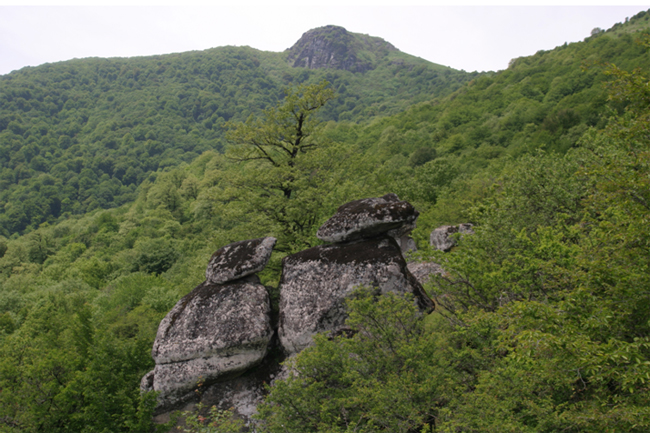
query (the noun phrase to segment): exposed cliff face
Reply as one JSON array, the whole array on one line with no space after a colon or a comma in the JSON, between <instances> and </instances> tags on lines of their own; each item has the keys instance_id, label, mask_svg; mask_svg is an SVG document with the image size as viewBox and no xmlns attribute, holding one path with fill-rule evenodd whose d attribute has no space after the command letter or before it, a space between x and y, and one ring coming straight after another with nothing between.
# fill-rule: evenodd
<instances>
[{"instance_id":1,"label":"exposed cliff face","mask_svg":"<svg viewBox=\"0 0 650 433\"><path fill-rule=\"evenodd\" d=\"M301 38L288 50L288 62L294 67L304 67L310 69L327 68L347 70L353 72L364 72L375 68L377 59L385 56L388 52L397 50L394 46L380 38L351 33L342 27L330 25L324 27L313 29L303 34Z\"/></svg>"}]
</instances>

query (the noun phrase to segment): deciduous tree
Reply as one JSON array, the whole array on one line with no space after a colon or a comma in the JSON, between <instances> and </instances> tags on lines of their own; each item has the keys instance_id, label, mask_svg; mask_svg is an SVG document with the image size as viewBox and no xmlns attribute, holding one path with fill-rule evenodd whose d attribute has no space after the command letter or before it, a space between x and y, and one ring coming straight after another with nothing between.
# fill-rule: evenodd
<instances>
[{"instance_id":1,"label":"deciduous tree","mask_svg":"<svg viewBox=\"0 0 650 433\"><path fill-rule=\"evenodd\" d=\"M335 96L328 82L324 81L319 84L298 86L294 89L287 89L285 98L275 107L265 110L261 117L250 117L243 123L227 123L227 136L231 144L225 155L232 163L223 178L230 188L228 200L236 200L239 209L248 214L254 213L259 225L266 226L266 230L279 238L276 248L287 252L313 246L316 241L314 237L315 229L325 215L329 214L336 202L340 203L338 196L345 188L340 189L346 165L351 160L350 152L330 141L322 133L322 126L317 116L318 111Z\"/></svg>"}]
</instances>

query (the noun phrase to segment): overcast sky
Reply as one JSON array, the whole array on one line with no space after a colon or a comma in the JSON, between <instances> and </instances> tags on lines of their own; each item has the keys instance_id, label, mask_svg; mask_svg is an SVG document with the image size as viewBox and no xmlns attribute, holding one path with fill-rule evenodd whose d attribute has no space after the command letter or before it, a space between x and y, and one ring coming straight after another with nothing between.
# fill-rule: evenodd
<instances>
[{"instance_id":1,"label":"overcast sky","mask_svg":"<svg viewBox=\"0 0 650 433\"><path fill-rule=\"evenodd\" d=\"M380 2L331 0L320 6L307 2L267 3L263 5L249 3L239 6L189 4L185 6L49 6L47 0L36 6L19 6L0 2L0 75L23 67L84 57L129 57L199 50L228 45L246 45L265 51L283 51L295 43L306 30L330 24L342 26L349 31L383 38L404 52L444 65L468 71L504 70L512 58L531 55L540 50L548 50L564 43L582 41L596 27L606 29L643 10L649 9L650 5L614 6L455 6L425 5L395 6Z\"/></svg>"}]
</instances>

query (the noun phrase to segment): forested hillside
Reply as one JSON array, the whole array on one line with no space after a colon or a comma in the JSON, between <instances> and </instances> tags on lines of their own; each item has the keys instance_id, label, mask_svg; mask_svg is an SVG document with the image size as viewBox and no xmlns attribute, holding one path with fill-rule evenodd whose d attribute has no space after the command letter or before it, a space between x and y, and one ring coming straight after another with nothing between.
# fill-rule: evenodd
<instances>
[{"instance_id":1,"label":"forested hillside","mask_svg":"<svg viewBox=\"0 0 650 433\"><path fill-rule=\"evenodd\" d=\"M98 208L112 208L134 200L136 187L153 173L191 161L207 150L224 151L223 124L230 120L242 120L277 102L283 95L284 87L327 79L340 96L321 112L324 119L361 121L375 116L395 113L415 102L449 94L475 75L436 65L395 50L374 52L363 46L355 52L361 58L373 55L366 63L373 68L361 74L341 69L308 69L289 65L286 53L264 52L246 47L224 47L198 52L128 59L82 59L22 69L0 77L0 233L6 236L32 230L45 221L52 222L62 216L82 214ZM353 42L363 35L348 34Z\"/></svg>"},{"instance_id":2,"label":"forested hillside","mask_svg":"<svg viewBox=\"0 0 650 433\"><path fill-rule=\"evenodd\" d=\"M425 317L417 312L413 300L387 295L378 300L372 290L362 289L348 301L350 336L319 335L314 346L296 355L288 378L275 383L259 412L263 432L379 432L603 432L647 432L650 428L650 295L647 290L650 279L650 218L650 143L647 132L650 122L649 74L640 70L629 72L610 65L606 72L613 77L609 101L627 105L623 113L610 117L604 130L590 129L565 156L541 151L506 163L483 198L466 210L476 232L459 238L452 252L423 252L420 258L440 263L446 271L427 286L437 303L438 312ZM650 50L650 36L646 35L641 44Z\"/></svg>"},{"instance_id":3,"label":"forested hillside","mask_svg":"<svg viewBox=\"0 0 650 433\"><path fill-rule=\"evenodd\" d=\"M512 61L507 71L478 75L447 69L390 49L360 56L374 68L355 72L342 69L293 67L285 54L230 47L151 58L77 60L19 70L0 79L0 432L163 431L150 422L156 396L139 394L139 379L154 366L150 353L158 323L177 301L202 281L210 254L230 242L264 236L278 237L278 246L261 277L266 286L277 287L281 258L318 242L314 230L345 201L394 192L421 210L415 235L423 259L439 261L448 272L426 288L438 304L436 312L424 319L398 298L371 303L362 293L350 305L350 327L363 330L351 338L322 339L295 360L300 375L278 383L260 412L265 431L380 431L645 432L650 428L648 389L650 358L648 276L649 227L648 140L648 41L649 13L640 13L629 21L571 44ZM284 136L292 114L307 100L316 107L304 132L311 138L298 153L262 159L254 138ZM474 222L477 234L463 238L451 254L433 253L427 249L428 233L440 223ZM371 46L356 39L357 54ZM273 305L277 310L277 290L269 289Z\"/></svg>"}]
</instances>

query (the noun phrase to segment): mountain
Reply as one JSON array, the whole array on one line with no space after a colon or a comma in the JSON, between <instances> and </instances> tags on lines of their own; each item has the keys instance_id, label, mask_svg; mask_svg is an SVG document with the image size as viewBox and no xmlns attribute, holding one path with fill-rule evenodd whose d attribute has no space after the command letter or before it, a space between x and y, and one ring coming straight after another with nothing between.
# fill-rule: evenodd
<instances>
[{"instance_id":1,"label":"mountain","mask_svg":"<svg viewBox=\"0 0 650 433\"><path fill-rule=\"evenodd\" d=\"M400 52L382 39L351 33L340 27L330 26L308 32L290 49L282 53L264 52L246 47L222 47L198 52L123 59L83 59L25 68L0 77L0 232L7 236L31 230L46 221L52 222L63 215L82 214L97 208L110 208L134 200L136 187L156 171L190 162L206 150L222 151L225 145L222 126L227 120L240 121L270 106L283 97L283 88L305 82L329 81L339 95L321 114L324 120L352 120L356 122L396 113L414 103L450 94L477 75L449 69ZM304 68L298 59L310 55L320 59L329 56L329 65L318 61Z\"/></svg>"},{"instance_id":2,"label":"mountain","mask_svg":"<svg viewBox=\"0 0 650 433\"><path fill-rule=\"evenodd\" d=\"M354 133L341 136L348 144L355 142L371 153L384 152L386 158L403 158L403 164L419 165L434 159L458 162L460 173L471 173L505 157L515 157L542 149L560 154L577 145L578 141L589 128L602 128L608 122L612 102L608 100L609 76L605 73L612 64L625 69L650 68L650 59L643 44L637 43L641 31L647 31L650 26L649 14L642 12L624 24L618 24L606 31L595 32L582 41L563 45L551 50L541 50L531 56L512 59L508 68L497 73L479 75L448 97L414 104L402 112L353 127ZM618 113L625 109L625 104L614 104Z\"/></svg>"},{"instance_id":3,"label":"mountain","mask_svg":"<svg viewBox=\"0 0 650 433\"><path fill-rule=\"evenodd\" d=\"M175 55L127 59L85 59L25 69L0 77L0 221L4 228L0 240L0 430L10 432L163 431L151 423L156 396L139 393L140 378L154 367L151 350L160 321L188 291L206 279L206 266L215 251L234 242L271 236L279 239L266 267L258 276L270 299L272 321L279 319L281 264L286 255L307 247L321 248L314 231L344 202L395 193L420 212L413 235L422 258L429 259L429 233L439 225L473 223L474 235L461 237L452 251L435 256L446 272L443 279L424 288L444 306L429 316L409 314L415 304L368 294L349 302L357 320L344 335L325 337L297 363L298 379L276 387L260 411L274 431L345 431L356 422L359 429L391 431L648 431L648 322L648 232L648 36L650 13L644 12L611 29L593 33L584 40L513 60L506 71L472 75L439 66L335 29L336 36L353 42L343 51L331 50L333 43L298 44L295 55L229 47ZM321 129L291 129L292 107L299 89L322 91ZM251 150L251 137L276 138L261 145L265 151L292 133L315 132L302 148L274 165ZM335 57L332 66L371 67L360 73L344 69L292 67L298 58L319 58L321 48ZM328 77L339 97L327 103L331 88L313 85ZM227 146L222 128L228 119L236 127ZM193 415L197 430L206 413ZM210 415L222 419L227 411Z\"/></svg>"}]
</instances>

